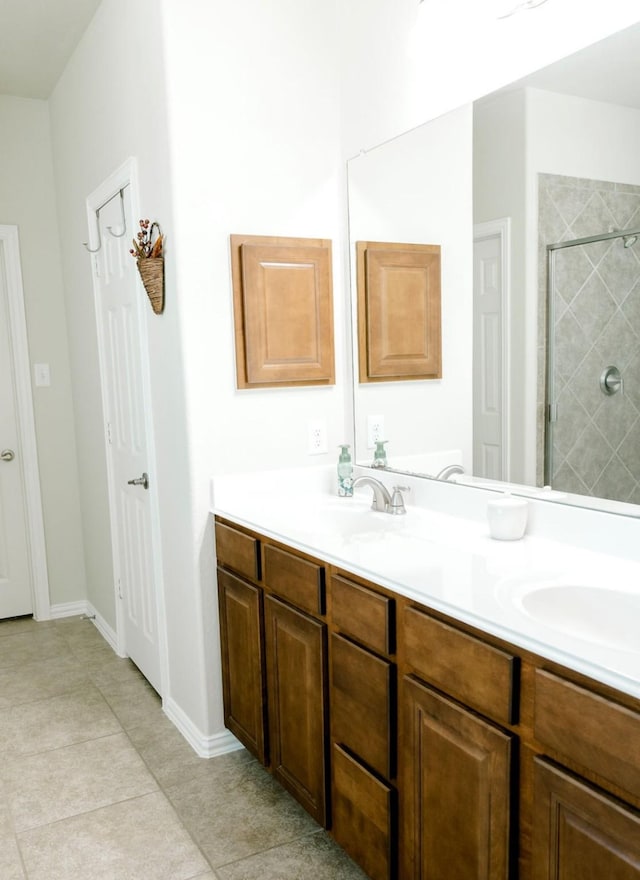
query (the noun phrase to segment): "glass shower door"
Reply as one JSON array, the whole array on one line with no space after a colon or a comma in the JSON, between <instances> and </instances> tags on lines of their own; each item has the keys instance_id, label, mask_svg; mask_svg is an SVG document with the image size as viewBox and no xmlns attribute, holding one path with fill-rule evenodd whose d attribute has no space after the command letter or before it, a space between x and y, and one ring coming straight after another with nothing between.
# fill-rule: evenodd
<instances>
[{"instance_id":1,"label":"glass shower door","mask_svg":"<svg viewBox=\"0 0 640 880\"><path fill-rule=\"evenodd\" d=\"M640 503L640 240L636 246L632 236L606 232L603 236L552 245L548 248L547 411L545 465L545 483L556 489L579 494Z\"/></svg>"}]
</instances>

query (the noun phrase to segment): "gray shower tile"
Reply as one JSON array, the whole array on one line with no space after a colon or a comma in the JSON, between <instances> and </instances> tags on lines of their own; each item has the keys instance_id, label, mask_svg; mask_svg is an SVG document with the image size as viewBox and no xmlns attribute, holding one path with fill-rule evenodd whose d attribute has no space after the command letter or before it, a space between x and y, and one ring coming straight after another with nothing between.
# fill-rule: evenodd
<instances>
[{"instance_id":1,"label":"gray shower tile","mask_svg":"<svg viewBox=\"0 0 640 880\"><path fill-rule=\"evenodd\" d=\"M567 462L590 490L600 478L603 472L613 456L613 450L607 440L594 424L590 424L577 439L571 451L567 457Z\"/></svg>"},{"instance_id":2,"label":"gray shower tile","mask_svg":"<svg viewBox=\"0 0 640 880\"><path fill-rule=\"evenodd\" d=\"M640 411L640 349L636 347L632 357L626 366L623 373L624 387L624 396L631 401L636 408Z\"/></svg>"},{"instance_id":3,"label":"gray shower tile","mask_svg":"<svg viewBox=\"0 0 640 880\"><path fill-rule=\"evenodd\" d=\"M603 396L603 401L593 420L601 432L606 435L614 450L616 450L625 437L638 421L639 416L638 411L631 401L629 397L623 394L618 393L609 397Z\"/></svg>"},{"instance_id":4,"label":"gray shower tile","mask_svg":"<svg viewBox=\"0 0 640 880\"><path fill-rule=\"evenodd\" d=\"M588 338L571 312L567 312L556 324L554 333L555 363L557 373L561 379L568 382L580 371L591 346Z\"/></svg>"},{"instance_id":5,"label":"gray shower tile","mask_svg":"<svg viewBox=\"0 0 640 880\"><path fill-rule=\"evenodd\" d=\"M157 784L125 734L121 733L6 762L1 771L16 833L25 831L117 802L137 797L157 790Z\"/></svg>"},{"instance_id":6,"label":"gray shower tile","mask_svg":"<svg viewBox=\"0 0 640 880\"><path fill-rule=\"evenodd\" d=\"M597 235L615 225L614 218L604 201L600 192L593 192L580 212L570 224L575 238L581 238ZM593 252L596 256L596 264L601 258L604 243L593 244Z\"/></svg>"},{"instance_id":7,"label":"gray shower tile","mask_svg":"<svg viewBox=\"0 0 640 880\"><path fill-rule=\"evenodd\" d=\"M617 303L621 305L638 282L640 275L640 267L633 248L624 248L620 239L613 241L607 253L598 266L597 271Z\"/></svg>"},{"instance_id":8,"label":"gray shower tile","mask_svg":"<svg viewBox=\"0 0 640 880\"><path fill-rule=\"evenodd\" d=\"M624 304L618 308L609 322L602 330L595 343L595 349L602 360L603 366L616 365L621 371L625 368L634 353L640 346L640 338L634 330L633 325L627 318ZM638 303L639 313L638 318L640 319L640 288L639 289ZM640 321L635 325L640 333Z\"/></svg>"},{"instance_id":9,"label":"gray shower tile","mask_svg":"<svg viewBox=\"0 0 640 880\"><path fill-rule=\"evenodd\" d=\"M551 184L546 187L550 198L557 209L559 214L567 226L571 226L584 209L592 194L591 190L581 189L573 185L567 185L563 182L558 184Z\"/></svg>"},{"instance_id":10,"label":"gray shower tile","mask_svg":"<svg viewBox=\"0 0 640 880\"><path fill-rule=\"evenodd\" d=\"M558 418L553 427L553 436L556 453L564 461L574 445L578 436L584 431L591 421L591 417L577 399L570 389L566 389L557 397L558 409Z\"/></svg>"},{"instance_id":11,"label":"gray shower tile","mask_svg":"<svg viewBox=\"0 0 640 880\"><path fill-rule=\"evenodd\" d=\"M621 229L630 228L637 213L640 208L640 193L623 191L617 189L611 192L602 192L602 198L614 219L614 225L616 229Z\"/></svg>"},{"instance_id":12,"label":"gray shower tile","mask_svg":"<svg viewBox=\"0 0 640 880\"><path fill-rule=\"evenodd\" d=\"M620 311L631 327L634 331L636 337L640 339L640 272L638 280L631 289L624 300L620 305Z\"/></svg>"},{"instance_id":13,"label":"gray shower tile","mask_svg":"<svg viewBox=\"0 0 640 880\"><path fill-rule=\"evenodd\" d=\"M271 776L255 759L249 760L239 752L212 759L207 773L166 789L166 793L184 823L200 846L214 868L249 856L253 853L277 846L318 830L318 825L306 812Z\"/></svg>"},{"instance_id":14,"label":"gray shower tile","mask_svg":"<svg viewBox=\"0 0 640 880\"><path fill-rule=\"evenodd\" d=\"M63 820L53 824L19 834L18 839L30 880L125 880L189 880L209 871L209 865L187 833L162 793L157 792Z\"/></svg>"},{"instance_id":15,"label":"gray shower tile","mask_svg":"<svg viewBox=\"0 0 640 880\"><path fill-rule=\"evenodd\" d=\"M102 696L93 686L89 685L65 694L36 702L10 708L0 713L0 753L11 756L32 754L120 732L122 728Z\"/></svg>"},{"instance_id":16,"label":"gray shower tile","mask_svg":"<svg viewBox=\"0 0 640 880\"><path fill-rule=\"evenodd\" d=\"M240 861L217 869L220 880L366 880L367 876L325 833L319 832L305 837L292 843L261 852Z\"/></svg>"},{"instance_id":17,"label":"gray shower tile","mask_svg":"<svg viewBox=\"0 0 640 880\"><path fill-rule=\"evenodd\" d=\"M600 478L595 484L593 488L593 494L598 497L614 500L624 501L628 500L636 484L636 481L628 469L617 456L614 456L605 468Z\"/></svg>"},{"instance_id":18,"label":"gray shower tile","mask_svg":"<svg viewBox=\"0 0 640 880\"><path fill-rule=\"evenodd\" d=\"M605 285L597 274L592 274L572 300L570 308L572 313L591 344L595 343L603 329L613 317L617 308L616 303Z\"/></svg>"},{"instance_id":19,"label":"gray shower tile","mask_svg":"<svg viewBox=\"0 0 640 880\"><path fill-rule=\"evenodd\" d=\"M617 453L620 459L636 479L640 479L640 421L639 419L628 433L618 448Z\"/></svg>"},{"instance_id":20,"label":"gray shower tile","mask_svg":"<svg viewBox=\"0 0 640 880\"><path fill-rule=\"evenodd\" d=\"M583 286L594 273L594 267L587 257L584 248L574 247L556 250L554 258L554 277L555 281L554 292L555 296L561 296L566 305L570 305ZM563 309L556 306L556 321Z\"/></svg>"},{"instance_id":21,"label":"gray shower tile","mask_svg":"<svg viewBox=\"0 0 640 880\"><path fill-rule=\"evenodd\" d=\"M552 479L552 485L554 489L576 494L590 494L589 489L566 461L559 463L554 462L554 471Z\"/></svg>"},{"instance_id":22,"label":"gray shower tile","mask_svg":"<svg viewBox=\"0 0 640 880\"><path fill-rule=\"evenodd\" d=\"M568 384L571 390L586 411L594 418L603 402L604 396L600 387L600 376L605 365L597 351L592 348L586 355L574 373Z\"/></svg>"}]
</instances>

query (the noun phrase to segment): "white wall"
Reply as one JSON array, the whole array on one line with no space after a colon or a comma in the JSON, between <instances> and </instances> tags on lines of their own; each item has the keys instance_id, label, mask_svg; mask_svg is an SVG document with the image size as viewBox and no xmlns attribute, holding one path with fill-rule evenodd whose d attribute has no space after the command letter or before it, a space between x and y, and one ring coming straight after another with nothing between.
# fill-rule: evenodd
<instances>
[{"instance_id":1,"label":"white wall","mask_svg":"<svg viewBox=\"0 0 640 880\"><path fill-rule=\"evenodd\" d=\"M471 24L462 29L457 5L438 0L422 4L428 23L420 51L406 55L418 11L415 0L352 0L347 4L312 0L244 1L210 4L195 0L162 0L153 8L118 0L104 0L51 98L52 130L65 280L89 598L110 623L114 620L113 592L101 407L89 259L79 243L87 239L84 198L130 154L140 162L141 203L145 216L159 219L168 237L167 306L163 317L148 316L170 665L169 698L202 735L222 729L213 544L208 509L208 479L214 472L327 463L334 455L311 458L306 453L307 419L326 419L330 448L350 436L350 371L345 259L346 243L343 157L463 103L635 19L630 2L619 0L557 32L548 26L559 20L562 4L550 3L525 17L483 29L474 23L476 2L467 0ZM324 237L333 239L337 382L334 388L236 391L228 236L233 232Z\"/></svg>"},{"instance_id":2,"label":"white wall","mask_svg":"<svg viewBox=\"0 0 640 880\"><path fill-rule=\"evenodd\" d=\"M495 15L509 3L492 0L415 0L351 0L341 6L341 22L343 98L342 114L345 155L351 156L456 107L469 102L639 20L637 0L612 0L605 4L586 4L581 0L550 0L544 5L501 20Z\"/></svg>"},{"instance_id":3,"label":"white wall","mask_svg":"<svg viewBox=\"0 0 640 880\"><path fill-rule=\"evenodd\" d=\"M51 151L48 105L45 101L0 96L0 223L18 226L20 243L30 363L49 363L51 372L51 387L33 387L33 394L51 605L58 605L83 600L86 591L70 371Z\"/></svg>"}]
</instances>

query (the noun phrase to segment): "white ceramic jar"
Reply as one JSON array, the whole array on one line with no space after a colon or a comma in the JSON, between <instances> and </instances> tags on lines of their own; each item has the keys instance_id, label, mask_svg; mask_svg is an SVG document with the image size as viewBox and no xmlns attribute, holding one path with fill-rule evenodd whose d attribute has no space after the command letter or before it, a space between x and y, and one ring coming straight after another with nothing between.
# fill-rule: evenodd
<instances>
[{"instance_id":1,"label":"white ceramic jar","mask_svg":"<svg viewBox=\"0 0 640 880\"><path fill-rule=\"evenodd\" d=\"M528 505L525 499L512 497L508 492L487 503L487 515L491 537L500 540L518 540L524 536L527 523Z\"/></svg>"}]
</instances>

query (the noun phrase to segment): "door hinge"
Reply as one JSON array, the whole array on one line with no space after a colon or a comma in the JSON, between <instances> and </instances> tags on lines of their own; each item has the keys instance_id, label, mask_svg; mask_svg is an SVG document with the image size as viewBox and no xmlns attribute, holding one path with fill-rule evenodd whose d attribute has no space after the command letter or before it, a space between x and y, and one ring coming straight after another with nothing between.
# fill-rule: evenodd
<instances>
[{"instance_id":1,"label":"door hinge","mask_svg":"<svg viewBox=\"0 0 640 880\"><path fill-rule=\"evenodd\" d=\"M107 421L106 426L107 441L109 445L112 445L112 438L111 423Z\"/></svg>"},{"instance_id":2,"label":"door hinge","mask_svg":"<svg viewBox=\"0 0 640 880\"><path fill-rule=\"evenodd\" d=\"M548 419L549 423L553 423L557 422L558 414L558 404L554 403L548 405Z\"/></svg>"},{"instance_id":3,"label":"door hinge","mask_svg":"<svg viewBox=\"0 0 640 880\"><path fill-rule=\"evenodd\" d=\"M123 597L121 582L120 578L118 578L117 581L117 586L118 596L121 601Z\"/></svg>"}]
</instances>

